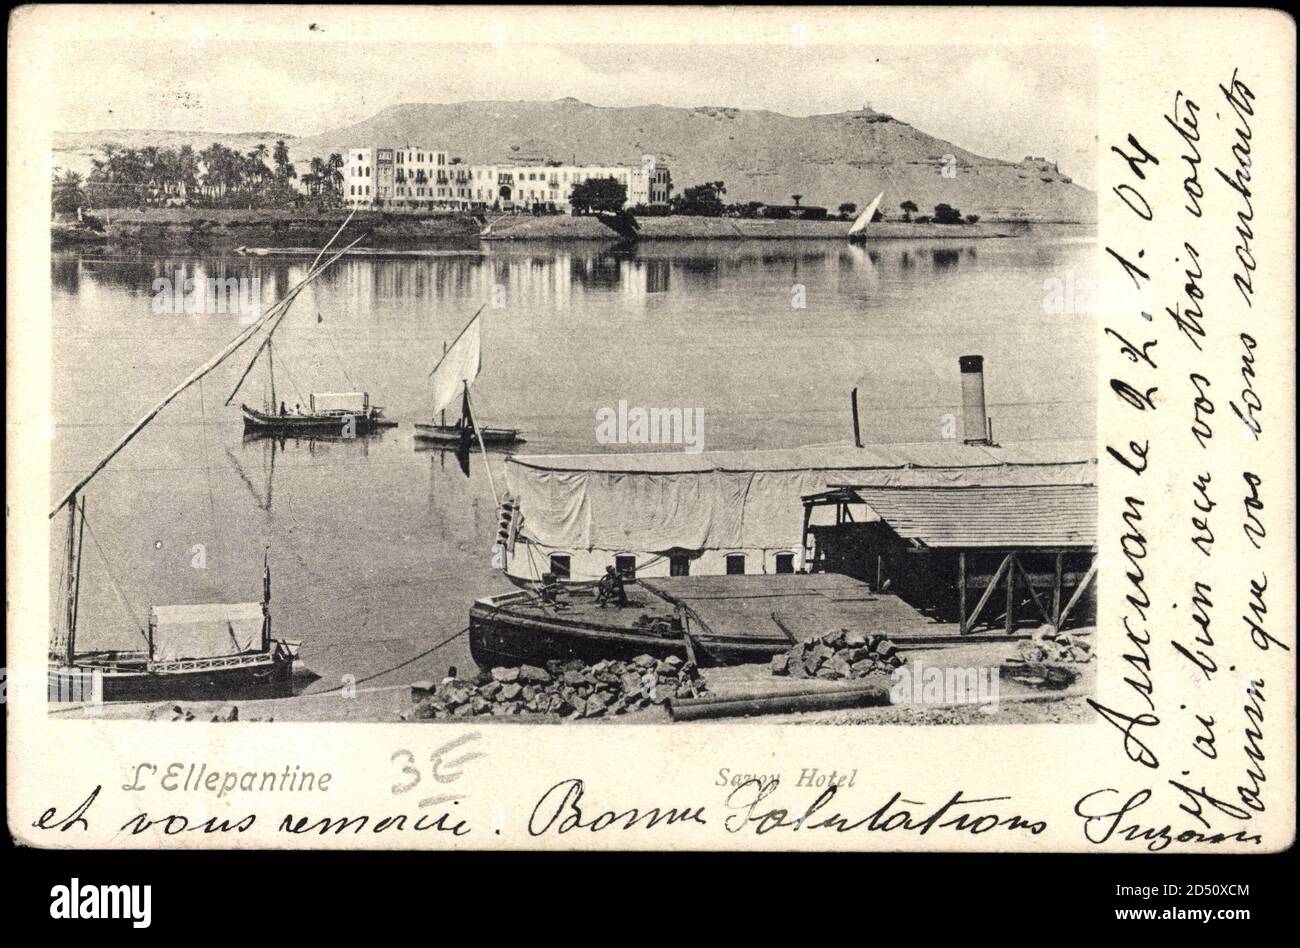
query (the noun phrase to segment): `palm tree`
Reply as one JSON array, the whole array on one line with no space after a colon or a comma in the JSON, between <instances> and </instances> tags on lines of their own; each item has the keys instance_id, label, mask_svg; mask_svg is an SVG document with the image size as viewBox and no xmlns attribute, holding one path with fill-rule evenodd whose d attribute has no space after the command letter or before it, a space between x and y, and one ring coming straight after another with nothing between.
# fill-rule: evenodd
<instances>
[{"instance_id":1,"label":"palm tree","mask_svg":"<svg viewBox=\"0 0 1300 948\"><path fill-rule=\"evenodd\" d=\"M297 178L297 173L290 159L288 148L284 140L277 140L273 153L273 160L275 164L277 176L284 180Z\"/></svg>"},{"instance_id":2,"label":"palm tree","mask_svg":"<svg viewBox=\"0 0 1300 948\"><path fill-rule=\"evenodd\" d=\"M792 194L791 197L794 202L796 207L798 207L803 196L802 194Z\"/></svg>"},{"instance_id":3,"label":"palm tree","mask_svg":"<svg viewBox=\"0 0 1300 948\"><path fill-rule=\"evenodd\" d=\"M52 208L56 213L63 214L76 213L86 201L86 196L82 186L83 182L82 176L74 171L69 170L59 174L55 174L52 183Z\"/></svg>"},{"instance_id":4,"label":"palm tree","mask_svg":"<svg viewBox=\"0 0 1300 948\"><path fill-rule=\"evenodd\" d=\"M900 204L900 208L904 213L904 222L911 222L911 215L920 209L912 200L907 200Z\"/></svg>"},{"instance_id":5,"label":"palm tree","mask_svg":"<svg viewBox=\"0 0 1300 948\"><path fill-rule=\"evenodd\" d=\"M337 194L341 195L344 177L343 170L345 163L343 156L336 152L331 154L327 160L327 164L329 183L331 187Z\"/></svg>"},{"instance_id":6,"label":"palm tree","mask_svg":"<svg viewBox=\"0 0 1300 948\"><path fill-rule=\"evenodd\" d=\"M328 173L325 161L318 157L313 157L310 161L310 175L304 175L303 180L306 184L310 176L309 193L314 196L319 196L321 186L327 178Z\"/></svg>"}]
</instances>

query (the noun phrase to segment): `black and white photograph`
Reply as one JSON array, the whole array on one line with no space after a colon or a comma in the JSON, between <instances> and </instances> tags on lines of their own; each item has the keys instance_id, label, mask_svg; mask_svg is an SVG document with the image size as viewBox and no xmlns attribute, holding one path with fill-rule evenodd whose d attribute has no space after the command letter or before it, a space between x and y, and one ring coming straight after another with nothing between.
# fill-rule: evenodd
<instances>
[{"instance_id":1,"label":"black and white photograph","mask_svg":"<svg viewBox=\"0 0 1300 948\"><path fill-rule=\"evenodd\" d=\"M997 8L327 7L22 7L11 22L9 447L24 473L9 478L11 824L28 845L286 848L701 848L1278 852L1294 840L1294 441L1294 22L1278 12ZM50 740L64 752L54 769L33 762Z\"/></svg>"},{"instance_id":2,"label":"black and white photograph","mask_svg":"<svg viewBox=\"0 0 1300 948\"><path fill-rule=\"evenodd\" d=\"M107 66L93 95L78 89L52 153L53 479L57 486L50 700L102 699L106 713L134 718L625 723L725 718L864 724L1079 720L1092 681L1096 574L1095 116L1097 65L1090 49L909 46L820 56L813 74L773 86L762 76L799 73L811 51L795 39L784 48L418 45L417 66L396 47L354 52L247 43L223 58L221 95L189 70L192 48L161 59L82 40L67 54ZM300 100L259 95L268 70Z\"/></svg>"}]
</instances>

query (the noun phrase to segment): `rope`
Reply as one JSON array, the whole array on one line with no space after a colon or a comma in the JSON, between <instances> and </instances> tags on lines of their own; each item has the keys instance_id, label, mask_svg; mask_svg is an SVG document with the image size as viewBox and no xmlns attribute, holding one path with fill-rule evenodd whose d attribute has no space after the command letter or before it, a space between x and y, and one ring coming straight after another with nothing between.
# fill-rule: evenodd
<instances>
[{"instance_id":1,"label":"rope","mask_svg":"<svg viewBox=\"0 0 1300 948\"><path fill-rule=\"evenodd\" d=\"M133 606L121 588L116 579L109 561L93 529L82 511L82 521L85 525L104 565L110 582L126 612L128 617L135 626L147 643L148 637L138 620Z\"/></svg>"},{"instance_id":2,"label":"rope","mask_svg":"<svg viewBox=\"0 0 1300 948\"><path fill-rule=\"evenodd\" d=\"M287 363L282 353L281 358L281 366L285 374L288 378L300 402L305 401L301 389L299 388L293 375L289 370ZM272 406L273 410L278 411L278 406Z\"/></svg>"},{"instance_id":3,"label":"rope","mask_svg":"<svg viewBox=\"0 0 1300 948\"><path fill-rule=\"evenodd\" d=\"M349 685L341 685L319 692L313 692L312 696L328 694L343 690L348 687L352 687L391 673L415 662L429 655L468 633L469 626L436 644L430 648L387 669L382 670L357 680Z\"/></svg>"},{"instance_id":4,"label":"rope","mask_svg":"<svg viewBox=\"0 0 1300 948\"><path fill-rule=\"evenodd\" d=\"M352 381L347 371L346 366L343 360L333 337L328 330L324 328L323 319L318 309L318 324L322 325L322 330L330 344L343 375L350 389L358 390L359 386L355 385Z\"/></svg>"}]
</instances>

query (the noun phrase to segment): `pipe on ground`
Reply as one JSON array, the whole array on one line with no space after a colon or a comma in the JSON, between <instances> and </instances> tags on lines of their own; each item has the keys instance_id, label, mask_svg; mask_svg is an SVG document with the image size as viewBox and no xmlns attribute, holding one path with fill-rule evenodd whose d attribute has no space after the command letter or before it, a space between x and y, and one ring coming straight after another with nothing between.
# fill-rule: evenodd
<instances>
[{"instance_id":1,"label":"pipe on ground","mask_svg":"<svg viewBox=\"0 0 1300 948\"><path fill-rule=\"evenodd\" d=\"M774 694L753 694L669 700L668 707L672 719L686 721L741 716L833 710L874 706L886 706L891 704L889 684L876 682L858 683L822 688L811 688Z\"/></svg>"}]
</instances>

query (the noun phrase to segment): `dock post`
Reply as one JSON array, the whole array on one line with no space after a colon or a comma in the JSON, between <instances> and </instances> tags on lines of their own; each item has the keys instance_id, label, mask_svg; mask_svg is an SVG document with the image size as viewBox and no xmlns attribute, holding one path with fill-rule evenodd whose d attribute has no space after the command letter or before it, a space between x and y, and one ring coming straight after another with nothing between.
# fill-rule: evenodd
<instances>
[{"instance_id":1,"label":"dock post","mask_svg":"<svg viewBox=\"0 0 1300 948\"><path fill-rule=\"evenodd\" d=\"M958 562L959 608L959 634L965 635L967 631L967 584L966 553L963 549L959 554Z\"/></svg>"},{"instance_id":2,"label":"dock post","mask_svg":"<svg viewBox=\"0 0 1300 948\"><path fill-rule=\"evenodd\" d=\"M1061 602L1064 553L1058 552L1055 557L1055 564L1052 613L1053 617L1053 624L1056 631L1060 631L1061 617Z\"/></svg>"},{"instance_id":3,"label":"dock post","mask_svg":"<svg viewBox=\"0 0 1300 948\"><path fill-rule=\"evenodd\" d=\"M1013 617L1015 572L1016 562L1014 552L1008 555L1008 565L1006 583L1006 606L1005 629L1008 634L1012 632L1014 626Z\"/></svg>"}]
</instances>

